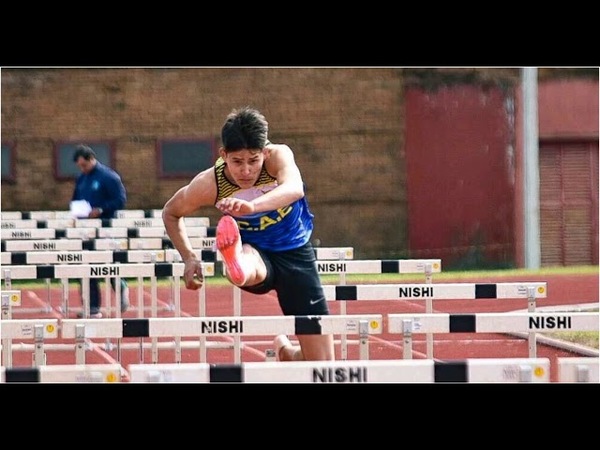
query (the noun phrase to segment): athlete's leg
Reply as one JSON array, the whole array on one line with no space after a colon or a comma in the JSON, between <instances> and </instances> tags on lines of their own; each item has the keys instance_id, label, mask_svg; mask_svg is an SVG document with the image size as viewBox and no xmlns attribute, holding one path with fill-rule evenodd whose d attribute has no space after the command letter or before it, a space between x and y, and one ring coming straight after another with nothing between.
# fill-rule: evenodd
<instances>
[{"instance_id":1,"label":"athlete's leg","mask_svg":"<svg viewBox=\"0 0 600 450\"><path fill-rule=\"evenodd\" d=\"M300 248L277 254L269 255L270 264L277 267L277 277L275 287L282 311L285 315L304 316L322 316L330 314L315 262L314 250L310 244L306 244ZM335 360L333 335L313 334L298 334L297 338L300 346L292 346L286 336L277 336L274 342L277 359L285 361L312 360Z\"/></svg>"},{"instance_id":2,"label":"athlete's leg","mask_svg":"<svg viewBox=\"0 0 600 450\"><path fill-rule=\"evenodd\" d=\"M335 360L333 335L297 335L300 346L293 346L286 336L281 335L276 337L274 342L277 359L281 361L305 361Z\"/></svg>"},{"instance_id":3,"label":"athlete's leg","mask_svg":"<svg viewBox=\"0 0 600 450\"><path fill-rule=\"evenodd\" d=\"M238 227L234 219L230 216L223 216L219 221L217 226L216 241L216 246L223 256L223 260L226 267L226 276L232 283L238 286L252 286L264 281L267 271L266 267L259 253L251 246L246 244L242 245Z\"/></svg>"}]
</instances>

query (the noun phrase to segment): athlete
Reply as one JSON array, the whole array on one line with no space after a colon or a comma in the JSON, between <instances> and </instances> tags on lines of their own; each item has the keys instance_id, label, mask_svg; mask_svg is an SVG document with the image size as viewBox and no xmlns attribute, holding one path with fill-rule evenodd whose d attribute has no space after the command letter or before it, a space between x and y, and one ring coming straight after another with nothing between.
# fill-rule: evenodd
<instances>
[{"instance_id":1,"label":"athlete","mask_svg":"<svg viewBox=\"0 0 600 450\"><path fill-rule=\"evenodd\" d=\"M187 289L198 290L204 282L200 263L191 245L182 219L201 207L213 205L224 214L217 224L216 245L222 255L229 281L244 290L256 294L265 294L272 290L276 292L283 315L328 315L329 311L317 270L314 250L310 242L314 217L310 210L305 196L304 183L292 151L287 145L268 142L268 122L259 111L250 107L235 109L227 116L221 131L222 146L219 150L219 157L213 166L197 174L190 183L178 190L164 205L162 217L171 242L180 254L185 265L183 276ZM300 346L293 346L286 335L278 335L274 341L277 359L283 361L318 360L334 360L333 335L313 335L297 335Z\"/></svg>"}]
</instances>

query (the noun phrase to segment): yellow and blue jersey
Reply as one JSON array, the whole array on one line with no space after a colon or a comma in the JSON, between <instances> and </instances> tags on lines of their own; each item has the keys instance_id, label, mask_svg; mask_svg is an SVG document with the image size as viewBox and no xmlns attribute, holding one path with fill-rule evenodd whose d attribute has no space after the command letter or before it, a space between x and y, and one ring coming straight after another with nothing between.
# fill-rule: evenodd
<instances>
[{"instance_id":1,"label":"yellow and blue jersey","mask_svg":"<svg viewBox=\"0 0 600 450\"><path fill-rule=\"evenodd\" d=\"M271 251L285 251L300 247L308 242L312 234L314 217L309 208L306 197L302 197L290 204L278 209L239 217L234 217L238 225L243 243L248 243L260 249ZM224 198L230 197L239 198L247 201L251 201L277 187L277 180L268 173L264 166L255 185L244 190L226 178L224 171L225 165L223 158L219 158L216 162L214 168L217 185L217 196L215 203Z\"/></svg>"}]
</instances>

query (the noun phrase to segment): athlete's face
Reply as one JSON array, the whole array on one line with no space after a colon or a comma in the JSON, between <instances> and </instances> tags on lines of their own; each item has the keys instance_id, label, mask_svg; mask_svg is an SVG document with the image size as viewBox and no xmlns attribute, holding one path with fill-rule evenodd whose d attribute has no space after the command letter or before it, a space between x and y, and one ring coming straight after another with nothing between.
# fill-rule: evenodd
<instances>
[{"instance_id":1,"label":"athlete's face","mask_svg":"<svg viewBox=\"0 0 600 450\"><path fill-rule=\"evenodd\" d=\"M226 164L225 172L228 178L243 189L250 188L255 184L259 177L262 166L265 159L265 150L255 149L243 149L241 150L226 152L221 149L221 154Z\"/></svg>"}]
</instances>

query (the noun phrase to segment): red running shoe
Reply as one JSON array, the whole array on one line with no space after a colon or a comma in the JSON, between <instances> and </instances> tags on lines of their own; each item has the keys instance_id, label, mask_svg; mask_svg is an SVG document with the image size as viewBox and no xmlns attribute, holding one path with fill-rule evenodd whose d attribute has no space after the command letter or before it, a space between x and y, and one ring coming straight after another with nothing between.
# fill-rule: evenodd
<instances>
[{"instance_id":1,"label":"red running shoe","mask_svg":"<svg viewBox=\"0 0 600 450\"><path fill-rule=\"evenodd\" d=\"M229 278L235 285L241 285L245 282L246 276L243 271L242 267L240 263L240 258L242 254L242 245L239 231L236 220L231 216L225 215L219 221L217 225L216 236L216 245L223 258Z\"/></svg>"}]
</instances>

